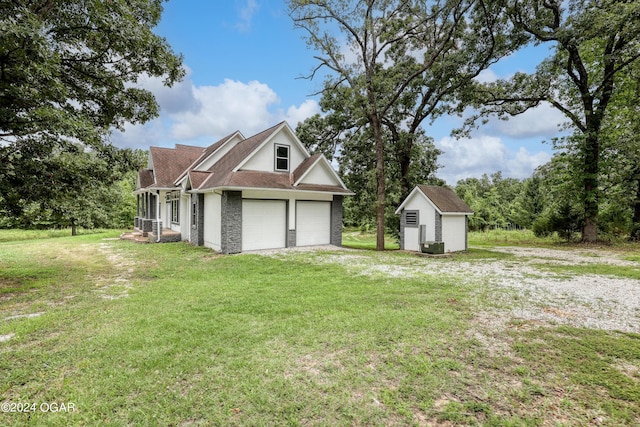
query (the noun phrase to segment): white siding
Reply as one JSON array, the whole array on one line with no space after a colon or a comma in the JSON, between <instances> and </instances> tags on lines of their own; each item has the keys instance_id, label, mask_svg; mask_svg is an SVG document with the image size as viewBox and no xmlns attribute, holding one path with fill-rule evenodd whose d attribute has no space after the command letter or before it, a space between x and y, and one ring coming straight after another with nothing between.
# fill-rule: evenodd
<instances>
[{"instance_id":1,"label":"white siding","mask_svg":"<svg viewBox=\"0 0 640 427\"><path fill-rule=\"evenodd\" d=\"M200 164L195 170L202 171L207 171L214 164L219 160L236 145L243 140L242 135L236 134L213 154L207 159Z\"/></svg>"},{"instance_id":2,"label":"white siding","mask_svg":"<svg viewBox=\"0 0 640 427\"><path fill-rule=\"evenodd\" d=\"M335 177L332 172L328 170L326 163L321 160L307 173L301 183L323 185L341 185L339 181Z\"/></svg>"},{"instance_id":3,"label":"white siding","mask_svg":"<svg viewBox=\"0 0 640 427\"><path fill-rule=\"evenodd\" d=\"M214 193L206 193L204 196L204 246L211 248L217 251L221 251L221 196Z\"/></svg>"},{"instance_id":4,"label":"white siding","mask_svg":"<svg viewBox=\"0 0 640 427\"><path fill-rule=\"evenodd\" d=\"M190 241L190 229L191 231L190 222L190 200L191 200L189 195L183 195L180 199L180 227L181 239L184 241Z\"/></svg>"},{"instance_id":5,"label":"white siding","mask_svg":"<svg viewBox=\"0 0 640 427\"><path fill-rule=\"evenodd\" d=\"M416 192L407 202L404 207L405 210L419 210L419 225L426 225L426 241L435 241L435 218L436 212L434 208L426 199L423 195ZM405 245L403 249L419 251L419 227L405 227Z\"/></svg>"},{"instance_id":6,"label":"white siding","mask_svg":"<svg viewBox=\"0 0 640 427\"><path fill-rule=\"evenodd\" d=\"M445 246L444 245L445 252L449 252L462 251L466 249L465 243L466 237L465 215L443 215L442 222L442 235Z\"/></svg>"},{"instance_id":7,"label":"white siding","mask_svg":"<svg viewBox=\"0 0 640 427\"><path fill-rule=\"evenodd\" d=\"M294 171L305 158L305 153L301 150L298 142L289 136L289 133L283 130L276 134L257 152L241 167L241 170L249 170L273 172L275 169L275 144L285 145L289 146L289 172Z\"/></svg>"},{"instance_id":8,"label":"white siding","mask_svg":"<svg viewBox=\"0 0 640 427\"><path fill-rule=\"evenodd\" d=\"M249 200L245 199L242 203L242 251L265 249L280 248L286 247L287 220L286 201L278 200Z\"/></svg>"},{"instance_id":9,"label":"white siding","mask_svg":"<svg viewBox=\"0 0 640 427\"><path fill-rule=\"evenodd\" d=\"M296 222L297 226L296 237L296 246L322 245L329 244L331 235L331 202L298 201L296 205Z\"/></svg>"}]
</instances>

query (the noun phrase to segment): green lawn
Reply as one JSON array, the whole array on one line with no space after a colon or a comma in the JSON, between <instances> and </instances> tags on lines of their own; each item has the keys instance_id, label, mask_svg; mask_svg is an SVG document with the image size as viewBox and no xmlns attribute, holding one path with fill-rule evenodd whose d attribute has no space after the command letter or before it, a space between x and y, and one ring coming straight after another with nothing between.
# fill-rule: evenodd
<instances>
[{"instance_id":1,"label":"green lawn","mask_svg":"<svg viewBox=\"0 0 640 427\"><path fill-rule=\"evenodd\" d=\"M590 425L601 417L605 425L632 425L640 422L640 335L516 324L505 333L511 348L496 353L487 351L479 334L478 311L493 306L482 290L482 283L461 286L460 278L452 276L400 279L381 274L355 274L351 266L321 262L323 253L270 257L247 254L224 256L185 244L138 244L112 239L116 232L80 236L3 241L0 250L0 403L37 404L35 413L0 412L0 425L90 426L95 425L427 425ZM363 250L360 254L372 263L411 263L415 256L397 251L379 253ZM486 250L432 262L485 262ZM43 412L55 404L74 411Z\"/></svg>"}]
</instances>

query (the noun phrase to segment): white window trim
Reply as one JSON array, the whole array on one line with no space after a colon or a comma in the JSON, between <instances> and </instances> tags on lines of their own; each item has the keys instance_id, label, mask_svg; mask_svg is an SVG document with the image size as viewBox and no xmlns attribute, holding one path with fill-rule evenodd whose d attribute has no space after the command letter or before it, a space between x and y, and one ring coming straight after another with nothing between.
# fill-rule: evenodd
<instances>
[{"instance_id":1,"label":"white window trim","mask_svg":"<svg viewBox=\"0 0 640 427\"><path fill-rule=\"evenodd\" d=\"M290 168L290 157L291 149L290 145L282 144L274 144L274 170L277 172L289 172ZM282 148L280 147L288 149L287 150L287 155L286 159L287 163L287 168L285 169L278 168L278 160L285 159L285 157L278 156L278 148Z\"/></svg>"}]
</instances>

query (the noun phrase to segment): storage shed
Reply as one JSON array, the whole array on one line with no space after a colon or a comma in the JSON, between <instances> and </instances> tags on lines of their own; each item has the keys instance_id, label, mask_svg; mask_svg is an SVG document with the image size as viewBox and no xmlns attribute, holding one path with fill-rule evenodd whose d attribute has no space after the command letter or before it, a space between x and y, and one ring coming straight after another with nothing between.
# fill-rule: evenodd
<instances>
[{"instance_id":1,"label":"storage shed","mask_svg":"<svg viewBox=\"0 0 640 427\"><path fill-rule=\"evenodd\" d=\"M406 250L439 253L461 251L466 250L468 246L467 238L468 224L468 216L474 214L471 209L451 188L434 186L418 185L412 191L395 212L401 216L400 223L400 248Z\"/></svg>"}]
</instances>

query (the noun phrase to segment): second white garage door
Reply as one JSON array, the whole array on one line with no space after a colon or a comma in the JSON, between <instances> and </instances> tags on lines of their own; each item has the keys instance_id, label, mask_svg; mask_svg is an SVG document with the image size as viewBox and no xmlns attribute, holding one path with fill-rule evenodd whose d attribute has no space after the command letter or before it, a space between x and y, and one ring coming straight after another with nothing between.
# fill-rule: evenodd
<instances>
[{"instance_id":1,"label":"second white garage door","mask_svg":"<svg viewBox=\"0 0 640 427\"><path fill-rule=\"evenodd\" d=\"M242 209L242 251L265 249L280 248L286 247L286 231L287 227L286 216L286 202L279 200L248 200L243 200Z\"/></svg>"},{"instance_id":2,"label":"second white garage door","mask_svg":"<svg viewBox=\"0 0 640 427\"><path fill-rule=\"evenodd\" d=\"M322 245L329 244L331 235L331 202L303 201L297 202L296 217L296 221L297 229L296 234L297 246Z\"/></svg>"}]
</instances>

